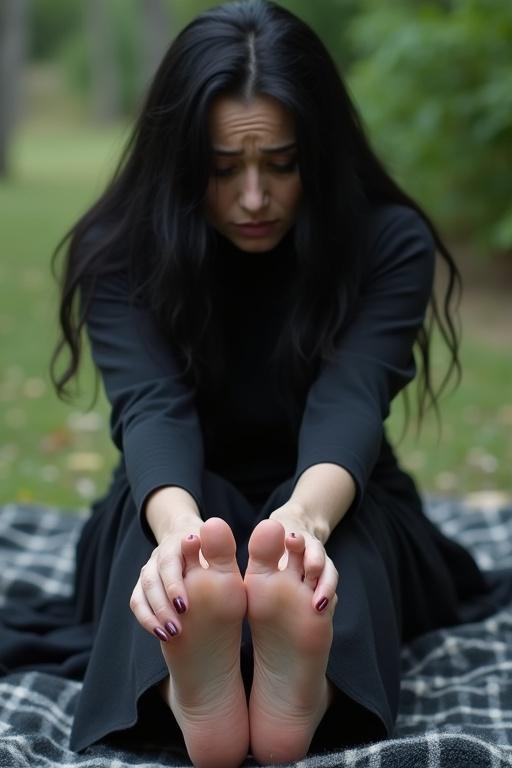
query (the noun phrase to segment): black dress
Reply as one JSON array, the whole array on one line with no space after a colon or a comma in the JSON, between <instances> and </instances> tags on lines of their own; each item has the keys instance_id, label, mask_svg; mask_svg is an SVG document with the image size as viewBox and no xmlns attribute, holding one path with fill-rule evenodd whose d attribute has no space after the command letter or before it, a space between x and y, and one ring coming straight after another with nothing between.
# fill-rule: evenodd
<instances>
[{"instance_id":1,"label":"black dress","mask_svg":"<svg viewBox=\"0 0 512 768\"><path fill-rule=\"evenodd\" d=\"M143 515L144 502L154 489L167 485L183 486L195 497L204 519L220 515L231 525L238 543L238 560L243 573L247 560L247 541L255 525L288 499L301 473L311 465L330 461L349 470L358 489L353 504L325 546L340 574L339 600L334 619L334 638L326 674L340 692L318 729L311 749L334 748L385 737L392 733L399 697L401 643L424 631L484 617L500 605L496 584L480 572L468 552L447 538L426 518L413 479L400 468L383 428L392 398L416 375L412 347L430 296L434 266L434 240L424 221L412 210L399 206L383 206L368 213L357 311L338 342L335 358L321 367L309 387L298 429L292 429L283 401L277 397L269 356L280 323L294 262L287 238L269 254L246 254L231 246L219 252L217 265L230 351L230 375L221 397L212 400L208 392L193 392L185 383L180 366L148 310L129 306L125 275L113 275L97 286L86 324L94 356L112 406L110 431L122 455L107 493L94 504L78 545L74 599L47 606L15 606L1 609L0 661L4 672L32 668L84 680L71 736L71 748L78 751L103 738L182 740L178 727L154 688L168 673L157 640L140 627L129 607L130 594L156 542ZM251 640L244 624L241 654L242 672L248 690L251 682Z\"/></svg>"}]
</instances>

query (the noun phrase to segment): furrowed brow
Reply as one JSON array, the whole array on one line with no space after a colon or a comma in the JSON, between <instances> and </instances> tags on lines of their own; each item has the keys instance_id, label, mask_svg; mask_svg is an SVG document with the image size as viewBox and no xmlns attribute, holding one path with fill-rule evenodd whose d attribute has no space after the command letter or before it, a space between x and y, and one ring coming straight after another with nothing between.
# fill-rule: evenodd
<instances>
[{"instance_id":1,"label":"furrowed brow","mask_svg":"<svg viewBox=\"0 0 512 768\"><path fill-rule=\"evenodd\" d=\"M296 142L289 143L277 146L260 148L260 153L267 155L280 154L296 148ZM243 154L243 150L230 150L220 147L214 147L213 150L214 154L222 156L240 156Z\"/></svg>"}]
</instances>

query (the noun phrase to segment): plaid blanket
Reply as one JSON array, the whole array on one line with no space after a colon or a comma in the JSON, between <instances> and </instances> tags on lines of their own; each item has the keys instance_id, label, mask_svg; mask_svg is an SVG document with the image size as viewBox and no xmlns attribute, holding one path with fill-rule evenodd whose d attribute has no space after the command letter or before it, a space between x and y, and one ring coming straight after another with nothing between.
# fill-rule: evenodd
<instances>
[{"instance_id":1,"label":"plaid blanket","mask_svg":"<svg viewBox=\"0 0 512 768\"><path fill-rule=\"evenodd\" d=\"M512 765L512 605L484 621L427 633L404 647L402 654L402 688L400 710L393 739L339 752L312 756L295 764L297 768L444 768L500 768ZM149 744L94 745L79 755L69 750L68 743L74 710L81 684L37 672L11 674L0 679L0 767L90 765L96 768L123 768L127 766L163 767L191 765L184 753L157 750ZM10 600L24 600L40 595L70 595L74 565L74 549L85 515L61 515L58 510L34 505L11 505L0 506L0 605ZM468 546L483 569L512 567L512 504L499 499L468 499L461 501L427 498L427 512L449 536ZM244 765L256 765L249 757Z\"/></svg>"}]
</instances>

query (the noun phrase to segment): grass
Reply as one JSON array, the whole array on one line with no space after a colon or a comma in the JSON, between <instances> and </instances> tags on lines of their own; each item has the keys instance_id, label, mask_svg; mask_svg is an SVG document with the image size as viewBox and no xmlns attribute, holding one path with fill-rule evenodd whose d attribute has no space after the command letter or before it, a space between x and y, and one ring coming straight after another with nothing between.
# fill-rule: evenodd
<instances>
[{"instance_id":1,"label":"grass","mask_svg":"<svg viewBox=\"0 0 512 768\"><path fill-rule=\"evenodd\" d=\"M0 185L0 501L36 501L71 509L87 506L106 489L117 454L110 441L108 430L109 409L102 391L93 411L85 412L93 391L93 369L87 354L79 382L80 394L72 406L60 402L51 388L48 367L57 332L58 291L50 274L50 256L58 240L98 195L116 161L126 133L126 126L104 129L46 124L28 124L19 135L14 148L12 181ZM510 491L510 467L512 463L512 397L510 393L512 362L503 332L495 344L471 332L471 312L466 312L470 333L465 336L462 351L465 378L458 390L442 403L443 431L438 441L435 418L428 416L418 441L412 428L396 450L404 466L412 472L423 490L461 493L486 489ZM388 431L394 441L401 432L402 410L399 397L393 405ZM438 342L433 352L437 365L443 354Z\"/></svg>"}]
</instances>

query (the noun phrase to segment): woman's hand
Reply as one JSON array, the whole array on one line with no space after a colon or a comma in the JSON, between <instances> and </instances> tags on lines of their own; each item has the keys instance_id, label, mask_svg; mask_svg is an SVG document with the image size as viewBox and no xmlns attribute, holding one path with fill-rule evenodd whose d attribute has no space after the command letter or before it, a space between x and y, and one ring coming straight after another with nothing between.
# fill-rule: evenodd
<instances>
[{"instance_id":1,"label":"woman's hand","mask_svg":"<svg viewBox=\"0 0 512 768\"><path fill-rule=\"evenodd\" d=\"M302 507L294 502L288 502L271 513L270 518L278 521L284 526L286 536L285 544L298 536L303 536L305 544L304 557L304 580L313 590L312 605L318 610L325 598L330 602L334 597L340 576L331 559L326 553L323 542L319 537L324 531L312 531L313 526L309 523ZM287 558L286 553L281 564L284 568Z\"/></svg>"},{"instance_id":2,"label":"woman's hand","mask_svg":"<svg viewBox=\"0 0 512 768\"><path fill-rule=\"evenodd\" d=\"M198 535L202 520L194 516L187 519L183 519L170 531L164 535L141 570L140 575L133 591L129 604L132 611L142 627L163 641L180 633L181 629L180 615L186 612L189 605L183 577L184 562L182 552L182 540L191 541Z\"/></svg>"}]
</instances>

